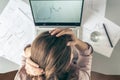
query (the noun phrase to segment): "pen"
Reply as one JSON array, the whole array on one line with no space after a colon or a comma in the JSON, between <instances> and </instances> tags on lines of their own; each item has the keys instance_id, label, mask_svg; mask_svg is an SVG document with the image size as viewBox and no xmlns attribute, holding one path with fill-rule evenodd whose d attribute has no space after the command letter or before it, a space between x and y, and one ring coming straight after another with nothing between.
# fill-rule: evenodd
<instances>
[{"instance_id":1,"label":"pen","mask_svg":"<svg viewBox=\"0 0 120 80\"><path fill-rule=\"evenodd\" d=\"M103 22L103 26L106 33L108 39L111 46L112 48L113 46L113 45L110 38L105 25Z\"/></svg>"}]
</instances>

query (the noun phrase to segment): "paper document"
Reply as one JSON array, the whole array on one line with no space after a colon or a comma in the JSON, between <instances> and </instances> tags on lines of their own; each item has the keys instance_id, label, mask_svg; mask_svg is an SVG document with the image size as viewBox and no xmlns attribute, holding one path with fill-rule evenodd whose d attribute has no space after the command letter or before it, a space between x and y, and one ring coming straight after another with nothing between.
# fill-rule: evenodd
<instances>
[{"instance_id":1,"label":"paper document","mask_svg":"<svg viewBox=\"0 0 120 80\"><path fill-rule=\"evenodd\" d=\"M112 50L113 52L114 48L119 40L120 40L120 27L109 20L95 13L90 12L92 13L89 14L93 14L88 18L90 19L86 21L83 26L83 38L81 38L85 41L90 43L90 45L91 43L95 51L107 57L110 57L112 54ZM98 41L96 42L92 41L91 38L91 33L93 32L96 31L100 33L100 37ZM103 27L103 23L105 24L109 35L112 43L113 45L113 49L110 44L107 36Z\"/></svg>"},{"instance_id":2,"label":"paper document","mask_svg":"<svg viewBox=\"0 0 120 80\"><path fill-rule=\"evenodd\" d=\"M24 51L23 50L26 44L28 44L32 42L35 36L35 29L34 25L33 20L29 19L24 13L20 11L20 5L16 5L18 4L16 1L12 0L10 0L8 4L0 16L0 23L1 21L0 28L0 56L2 56L18 64L20 64L21 60L21 55L22 55ZM25 3L24 5L26 5Z\"/></svg>"},{"instance_id":3,"label":"paper document","mask_svg":"<svg viewBox=\"0 0 120 80\"><path fill-rule=\"evenodd\" d=\"M90 9L99 14L102 16L106 16L105 15L106 4L107 0L85 0L87 5L89 8Z\"/></svg>"}]
</instances>

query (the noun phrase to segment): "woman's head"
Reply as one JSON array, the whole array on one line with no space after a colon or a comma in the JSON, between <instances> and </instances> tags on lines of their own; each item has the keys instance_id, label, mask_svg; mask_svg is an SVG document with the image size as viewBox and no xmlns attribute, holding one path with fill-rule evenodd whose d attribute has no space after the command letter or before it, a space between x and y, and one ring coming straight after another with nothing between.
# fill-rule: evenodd
<instances>
[{"instance_id":1,"label":"woman's head","mask_svg":"<svg viewBox=\"0 0 120 80\"><path fill-rule=\"evenodd\" d=\"M72 51L70 46L66 46L68 41L72 40L71 39L71 36L67 35L62 35L64 36L56 37L55 35L51 35L48 31L46 32L45 32L39 35L33 42L31 48L31 58L35 63L39 64L39 67L43 69L45 72L45 78L47 79L51 78L51 76L55 74L58 77L62 74L68 71L69 69L71 59L71 55Z\"/></svg>"}]
</instances>

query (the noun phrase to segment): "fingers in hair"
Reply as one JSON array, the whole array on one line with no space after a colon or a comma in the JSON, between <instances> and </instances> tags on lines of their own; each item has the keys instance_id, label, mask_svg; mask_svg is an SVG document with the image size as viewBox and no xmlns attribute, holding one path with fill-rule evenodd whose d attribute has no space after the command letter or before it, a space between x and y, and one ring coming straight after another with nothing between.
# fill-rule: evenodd
<instances>
[{"instance_id":1,"label":"fingers in hair","mask_svg":"<svg viewBox=\"0 0 120 80\"><path fill-rule=\"evenodd\" d=\"M55 36L59 37L63 35L67 34L72 36L73 34L74 33L70 30L64 30L60 32Z\"/></svg>"},{"instance_id":2,"label":"fingers in hair","mask_svg":"<svg viewBox=\"0 0 120 80\"><path fill-rule=\"evenodd\" d=\"M26 61L26 63L30 64L30 65L35 67L39 67L39 65L35 63L29 58L27 58Z\"/></svg>"},{"instance_id":3,"label":"fingers in hair","mask_svg":"<svg viewBox=\"0 0 120 80\"><path fill-rule=\"evenodd\" d=\"M58 28L57 28L51 32L51 35L54 35L62 31L62 29Z\"/></svg>"}]
</instances>

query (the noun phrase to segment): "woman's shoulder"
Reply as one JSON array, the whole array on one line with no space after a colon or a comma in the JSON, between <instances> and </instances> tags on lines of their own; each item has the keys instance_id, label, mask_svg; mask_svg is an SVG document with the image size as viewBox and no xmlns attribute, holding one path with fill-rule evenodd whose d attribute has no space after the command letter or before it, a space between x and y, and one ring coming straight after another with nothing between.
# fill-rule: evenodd
<instances>
[{"instance_id":1,"label":"woman's shoulder","mask_svg":"<svg viewBox=\"0 0 120 80\"><path fill-rule=\"evenodd\" d=\"M15 76L14 80L27 80L27 76L26 71L24 66L22 66L18 71Z\"/></svg>"}]
</instances>

